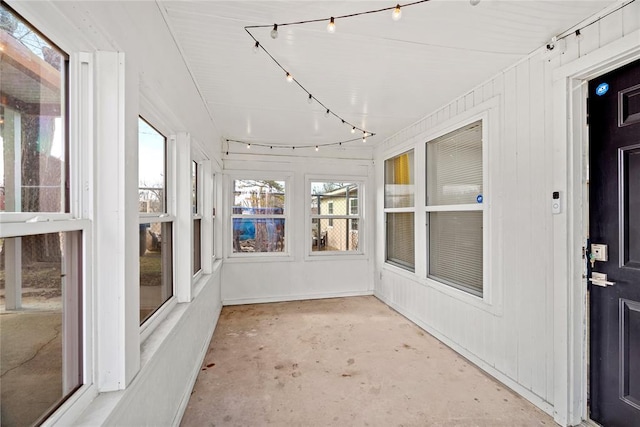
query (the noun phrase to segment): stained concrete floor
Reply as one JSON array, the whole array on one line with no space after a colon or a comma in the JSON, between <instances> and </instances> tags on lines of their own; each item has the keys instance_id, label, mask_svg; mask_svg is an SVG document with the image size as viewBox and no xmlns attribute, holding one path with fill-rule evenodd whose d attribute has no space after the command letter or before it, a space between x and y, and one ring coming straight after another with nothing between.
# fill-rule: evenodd
<instances>
[{"instance_id":1,"label":"stained concrete floor","mask_svg":"<svg viewBox=\"0 0 640 427\"><path fill-rule=\"evenodd\" d=\"M529 426L555 425L552 418L483 372L440 342L373 297L347 298L224 307L182 421L182 426Z\"/></svg>"}]
</instances>

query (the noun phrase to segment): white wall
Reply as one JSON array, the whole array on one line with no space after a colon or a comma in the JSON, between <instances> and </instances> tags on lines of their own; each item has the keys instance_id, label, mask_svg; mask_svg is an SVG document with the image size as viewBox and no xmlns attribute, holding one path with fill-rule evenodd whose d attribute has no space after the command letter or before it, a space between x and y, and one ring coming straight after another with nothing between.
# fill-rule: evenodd
<instances>
[{"instance_id":1,"label":"white wall","mask_svg":"<svg viewBox=\"0 0 640 427\"><path fill-rule=\"evenodd\" d=\"M482 303L460 292L425 278L426 231L418 213L424 207L416 209L416 274L405 272L384 263L384 224L382 216L377 218L375 293L380 298L549 413L561 424L579 422L584 413L584 401L576 403L573 398L584 399L583 390L571 390L573 380L569 371L571 352L580 355L581 335L571 337L566 334L573 304L579 309L584 306L584 299L574 301L573 288L587 285L572 282L575 276L580 277L580 235L573 236L575 230L583 229L581 209L584 183L580 156L576 169L571 153L576 152L566 138L571 117L567 116L566 94L556 92L565 86L555 84L554 71L594 52L605 56L608 44L626 36L636 39L640 25L640 4L634 4L582 30L583 39L579 42L572 33L566 40L566 51L549 56L542 49L459 98L385 141L376 152L377 213L383 210L383 161L400 150L411 148L424 154L424 144L444 128L454 126L487 102L496 102L499 123L489 119L489 125L498 127L482 147L489 151L487 196L490 236L485 242L489 249L489 257L484 261L490 279L484 286L493 293L490 301ZM550 203L552 191L560 191L566 203L560 215L551 215ZM425 161L417 154L418 174ZM558 129L564 129L559 138Z\"/></svg>"},{"instance_id":2,"label":"white wall","mask_svg":"<svg viewBox=\"0 0 640 427\"><path fill-rule=\"evenodd\" d=\"M372 270L373 258L372 253L373 219L368 216L374 211L371 152L337 151L333 154L343 158L326 157L309 149L304 157L273 155L266 153L251 155L231 153L224 159L226 210L223 214L223 246L224 256L222 297L224 305L260 302L369 294L373 292ZM228 209L232 202L231 188L234 178L240 179L250 175L253 179L263 174L269 174L270 178L290 176L290 181L285 193L291 210L286 225L288 255L283 257L237 257L232 255L231 228ZM364 180L365 215L359 236L364 245L364 253L360 255L339 254L334 256L308 257L311 248L309 219L310 207L306 205L307 195L311 191L307 186L307 177L322 180L344 182L350 179Z\"/></svg>"}]
</instances>

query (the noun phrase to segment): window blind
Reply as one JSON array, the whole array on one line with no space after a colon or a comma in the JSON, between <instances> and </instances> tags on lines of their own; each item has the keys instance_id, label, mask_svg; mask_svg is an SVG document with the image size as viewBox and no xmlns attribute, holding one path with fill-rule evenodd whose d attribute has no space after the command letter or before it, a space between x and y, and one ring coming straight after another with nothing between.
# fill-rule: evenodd
<instances>
[{"instance_id":1,"label":"window blind","mask_svg":"<svg viewBox=\"0 0 640 427\"><path fill-rule=\"evenodd\" d=\"M414 212L401 212L397 213L386 213L387 262L388 261L413 270L415 266L414 243Z\"/></svg>"},{"instance_id":2,"label":"window blind","mask_svg":"<svg viewBox=\"0 0 640 427\"><path fill-rule=\"evenodd\" d=\"M460 211L458 212L430 212L429 217L429 277L459 287L464 287L476 294L482 294L483 284L483 230L483 211Z\"/></svg>"},{"instance_id":3,"label":"window blind","mask_svg":"<svg viewBox=\"0 0 640 427\"><path fill-rule=\"evenodd\" d=\"M427 205L431 206L438 205L448 205L476 203L477 197L482 194L482 129L481 122L476 122L465 127L430 141L427 145Z\"/></svg>"}]
</instances>

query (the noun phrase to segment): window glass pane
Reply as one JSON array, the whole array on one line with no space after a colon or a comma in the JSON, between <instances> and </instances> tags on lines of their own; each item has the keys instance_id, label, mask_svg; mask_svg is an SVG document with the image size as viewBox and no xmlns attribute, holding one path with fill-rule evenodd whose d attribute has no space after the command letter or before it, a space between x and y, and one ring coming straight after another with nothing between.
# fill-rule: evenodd
<instances>
[{"instance_id":1,"label":"window glass pane","mask_svg":"<svg viewBox=\"0 0 640 427\"><path fill-rule=\"evenodd\" d=\"M414 212L404 212L402 213L386 213L386 226L387 262L388 262L413 271L415 266L414 245Z\"/></svg>"},{"instance_id":2,"label":"window glass pane","mask_svg":"<svg viewBox=\"0 0 640 427\"><path fill-rule=\"evenodd\" d=\"M285 220L281 218L233 218L233 252L237 253L241 252L245 253L250 252L284 252Z\"/></svg>"},{"instance_id":3,"label":"window glass pane","mask_svg":"<svg viewBox=\"0 0 640 427\"><path fill-rule=\"evenodd\" d=\"M358 184L353 183L333 182L311 182L311 215L358 215L358 207L357 203L358 197Z\"/></svg>"},{"instance_id":4,"label":"window glass pane","mask_svg":"<svg viewBox=\"0 0 640 427\"><path fill-rule=\"evenodd\" d=\"M172 223L167 221L162 223L150 223L140 224L140 324L146 320L165 302L173 295L172 246Z\"/></svg>"},{"instance_id":5,"label":"window glass pane","mask_svg":"<svg viewBox=\"0 0 640 427\"><path fill-rule=\"evenodd\" d=\"M482 163L482 122L478 121L470 125L440 137L427 143L427 205L447 205L479 203L482 199L483 184Z\"/></svg>"},{"instance_id":6,"label":"window glass pane","mask_svg":"<svg viewBox=\"0 0 640 427\"><path fill-rule=\"evenodd\" d=\"M191 196L192 209L192 213L198 213L198 177L197 179L198 171L198 166L197 162L193 161L192 160L191 178L192 198Z\"/></svg>"},{"instance_id":7,"label":"window glass pane","mask_svg":"<svg viewBox=\"0 0 640 427\"><path fill-rule=\"evenodd\" d=\"M193 222L193 247L192 251L193 267L193 273L194 275L201 270L201 219L194 219Z\"/></svg>"},{"instance_id":8,"label":"window glass pane","mask_svg":"<svg viewBox=\"0 0 640 427\"><path fill-rule=\"evenodd\" d=\"M312 251L359 251L358 230L358 219L337 218L333 219L319 219L317 218L312 220L312 228L311 232L312 238Z\"/></svg>"},{"instance_id":9,"label":"window glass pane","mask_svg":"<svg viewBox=\"0 0 640 427\"><path fill-rule=\"evenodd\" d=\"M256 215L273 215L284 214L285 202L285 181L263 180L234 180L234 199L233 214Z\"/></svg>"},{"instance_id":10,"label":"window glass pane","mask_svg":"<svg viewBox=\"0 0 640 427\"><path fill-rule=\"evenodd\" d=\"M3 374L0 381L2 425L32 425L40 421L54 410L82 383L81 330L82 285L81 232L55 233L0 239L0 287L4 295L0 302L0 366Z\"/></svg>"},{"instance_id":11,"label":"window glass pane","mask_svg":"<svg viewBox=\"0 0 640 427\"><path fill-rule=\"evenodd\" d=\"M166 138L140 117L138 121L139 165L139 212L144 213L162 213L166 212L166 197L165 193L166 183Z\"/></svg>"},{"instance_id":12,"label":"window glass pane","mask_svg":"<svg viewBox=\"0 0 640 427\"><path fill-rule=\"evenodd\" d=\"M385 161L385 208L391 208L414 207L414 154L412 150Z\"/></svg>"},{"instance_id":13,"label":"window glass pane","mask_svg":"<svg viewBox=\"0 0 640 427\"><path fill-rule=\"evenodd\" d=\"M465 288L478 295L482 295L483 279L483 211L466 211L464 212L429 212L429 277L451 285Z\"/></svg>"},{"instance_id":14,"label":"window glass pane","mask_svg":"<svg viewBox=\"0 0 640 427\"><path fill-rule=\"evenodd\" d=\"M66 183L67 167L65 117L66 76L67 57L5 7L3 2L0 6L0 37L2 41L0 59L0 212L68 212Z\"/></svg>"}]
</instances>

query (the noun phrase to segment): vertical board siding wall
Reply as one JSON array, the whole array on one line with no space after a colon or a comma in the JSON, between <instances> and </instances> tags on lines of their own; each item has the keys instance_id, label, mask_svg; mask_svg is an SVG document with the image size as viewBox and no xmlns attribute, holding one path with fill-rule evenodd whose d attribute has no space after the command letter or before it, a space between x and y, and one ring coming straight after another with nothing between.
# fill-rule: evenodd
<instances>
[{"instance_id":1,"label":"vertical board siding wall","mask_svg":"<svg viewBox=\"0 0 640 427\"><path fill-rule=\"evenodd\" d=\"M630 5L581 30L583 37L579 42L572 33L566 39L566 51L549 56L541 49L468 93L386 140L376 152L377 203L375 295L435 335L546 411L553 414L554 397L554 287L566 287L568 283L554 283L554 263L567 263L566 259L554 259L554 231L550 203L552 191L567 191L562 188L554 188L552 164L566 146L555 146L553 138L554 121L566 121L567 117L553 117L553 70L640 29L640 2ZM488 193L490 233L489 241L490 253L484 267L490 269L490 282L484 285L502 293L492 298L498 306L489 311L430 284L420 273L425 271L416 266L416 276L384 264L384 219L381 215L384 179L381 164L400 149L419 149L427 142L431 130L456 121L457 117L494 98L498 99L499 131L482 144L491 151L488 163L490 187ZM416 214L416 264L425 263L419 256L418 246L427 243L426 231ZM416 205L416 212L424 210L424 206ZM418 185L415 192L425 191ZM569 207L563 206L563 215Z\"/></svg>"},{"instance_id":2,"label":"vertical board siding wall","mask_svg":"<svg viewBox=\"0 0 640 427\"><path fill-rule=\"evenodd\" d=\"M222 217L224 262L222 276L222 299L224 305L361 295L371 295L373 291L373 218L368 214L374 210L373 199L368 192L373 192L371 152L364 152L359 159L341 158L305 157L231 154L224 161L224 171L228 178L223 193L226 197L224 205L228 211L232 199L231 188L234 179L250 178L255 179L279 179L289 177L286 192L289 212L285 229L285 247L287 255L273 257L256 255L244 256L232 255L230 212L223 213ZM322 181L347 182L351 180L363 181L364 187L364 211L361 243L364 254L355 255L344 253L308 256L311 245L310 208L307 204L309 189L307 180L311 178ZM350 154L345 152L344 158Z\"/></svg>"}]
</instances>

